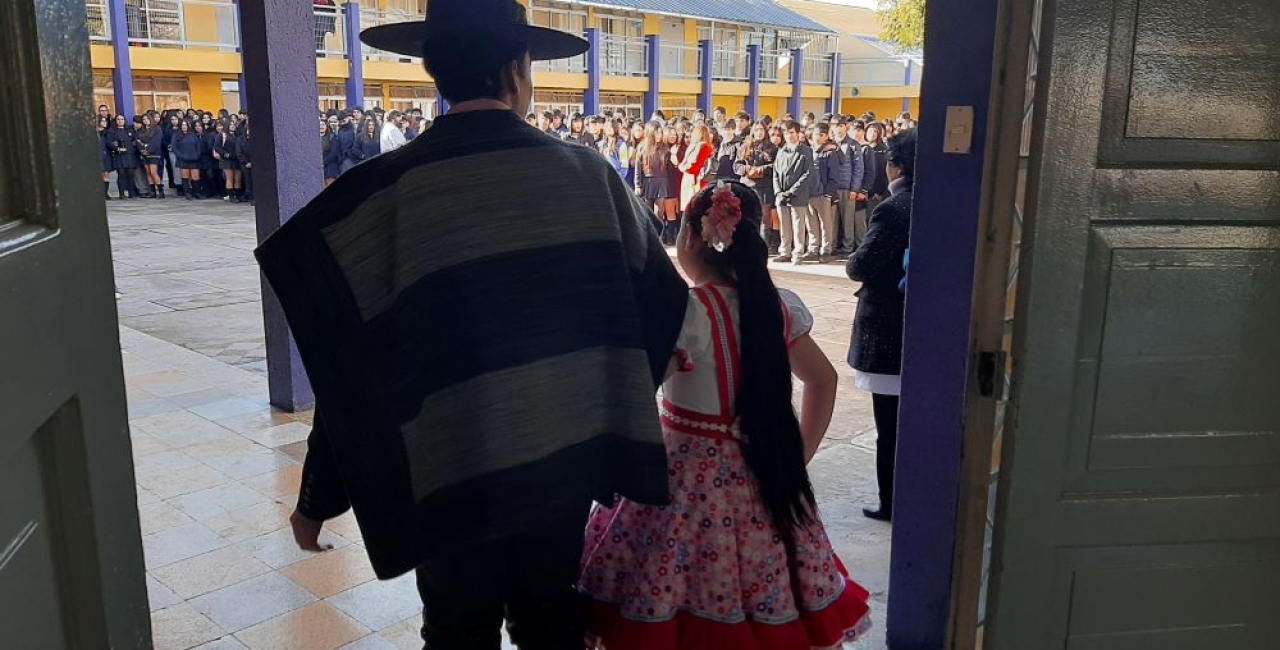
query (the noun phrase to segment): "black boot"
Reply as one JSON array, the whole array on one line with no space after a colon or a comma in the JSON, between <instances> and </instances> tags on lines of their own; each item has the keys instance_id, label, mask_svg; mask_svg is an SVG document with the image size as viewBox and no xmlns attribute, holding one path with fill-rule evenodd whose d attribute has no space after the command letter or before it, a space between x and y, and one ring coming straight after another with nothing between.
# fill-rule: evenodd
<instances>
[{"instance_id":1,"label":"black boot","mask_svg":"<svg viewBox=\"0 0 1280 650\"><path fill-rule=\"evenodd\" d=\"M119 197L122 200L129 198L128 184L127 181L122 173L118 172L116 183Z\"/></svg>"},{"instance_id":2,"label":"black boot","mask_svg":"<svg viewBox=\"0 0 1280 650\"><path fill-rule=\"evenodd\" d=\"M186 200L190 201L194 200L194 192L192 189L190 180L184 178L182 181L181 193L184 195Z\"/></svg>"},{"instance_id":3,"label":"black boot","mask_svg":"<svg viewBox=\"0 0 1280 650\"><path fill-rule=\"evenodd\" d=\"M156 186L157 198L161 199L165 199L164 188L164 183Z\"/></svg>"},{"instance_id":4,"label":"black boot","mask_svg":"<svg viewBox=\"0 0 1280 650\"><path fill-rule=\"evenodd\" d=\"M103 185L104 199L106 200L110 200L113 198L109 195L110 181L103 181Z\"/></svg>"}]
</instances>

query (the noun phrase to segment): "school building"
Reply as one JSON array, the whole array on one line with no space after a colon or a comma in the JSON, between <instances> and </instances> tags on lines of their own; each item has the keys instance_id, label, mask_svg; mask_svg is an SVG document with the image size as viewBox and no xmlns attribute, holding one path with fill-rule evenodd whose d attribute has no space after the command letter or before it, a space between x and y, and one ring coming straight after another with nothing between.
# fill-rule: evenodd
<instances>
[{"instance_id":1,"label":"school building","mask_svg":"<svg viewBox=\"0 0 1280 650\"><path fill-rule=\"evenodd\" d=\"M533 23L585 35L594 45L589 53L575 59L536 64L534 110L597 113L610 110L640 117L660 108L670 116L721 106L757 115L875 111L881 118L906 110L918 115L919 79L923 62L918 54L896 52L877 38L880 28L871 10L807 0L524 0ZM186 108L238 110L248 102L243 89L238 6L236 0L86 0L96 104L106 104L129 116L150 109ZM359 30L381 24L421 18L426 0L317 0L313 7L320 110L357 105L403 110L417 108L432 117L444 108L433 84L418 60L376 50L359 43Z\"/></svg>"}]
</instances>

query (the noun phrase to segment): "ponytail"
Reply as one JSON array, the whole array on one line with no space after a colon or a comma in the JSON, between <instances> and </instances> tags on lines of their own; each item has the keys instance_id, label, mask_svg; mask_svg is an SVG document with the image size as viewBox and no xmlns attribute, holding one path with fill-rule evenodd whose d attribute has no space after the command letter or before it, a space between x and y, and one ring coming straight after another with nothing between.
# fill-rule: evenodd
<instances>
[{"instance_id":1,"label":"ponytail","mask_svg":"<svg viewBox=\"0 0 1280 650\"><path fill-rule=\"evenodd\" d=\"M708 248L704 254L709 262L722 267L736 277L740 311L739 317L742 382L736 401L746 463L758 482L763 502L772 522L788 545L793 543L793 530L813 523L816 500L805 464L802 434L792 402L792 375L788 355L783 304L767 268L768 250L758 233L761 220L761 204L753 191L737 182L727 182L741 202L743 218L734 232L733 245L722 254ZM711 195L718 187L713 185L698 193L689 206L689 224L695 234L701 237L701 217L711 208Z\"/></svg>"}]
</instances>

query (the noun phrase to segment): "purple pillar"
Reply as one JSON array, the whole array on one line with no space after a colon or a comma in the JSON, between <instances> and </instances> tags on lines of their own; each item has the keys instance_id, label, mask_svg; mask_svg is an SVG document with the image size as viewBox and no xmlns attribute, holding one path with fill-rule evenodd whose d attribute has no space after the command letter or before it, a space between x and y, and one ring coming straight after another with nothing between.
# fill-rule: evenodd
<instances>
[{"instance_id":1,"label":"purple pillar","mask_svg":"<svg viewBox=\"0 0 1280 650\"><path fill-rule=\"evenodd\" d=\"M348 2L343 5L344 19L344 39L348 62L348 76L346 82L346 100L348 108L364 106L364 91L363 60L359 35L361 23L360 16L360 5L356 2Z\"/></svg>"},{"instance_id":2,"label":"purple pillar","mask_svg":"<svg viewBox=\"0 0 1280 650\"><path fill-rule=\"evenodd\" d=\"M973 285L993 66L998 0L977 0L961 3L931 3L926 14L926 56L930 62L929 74L923 79L924 113L920 121L910 247L912 261L906 313L902 399L897 462L888 618L888 645L896 650L935 649L945 647L951 607L953 560L960 482L965 393L968 365ZM947 106L973 106L975 117L972 154L943 153Z\"/></svg>"},{"instance_id":3,"label":"purple pillar","mask_svg":"<svg viewBox=\"0 0 1280 650\"><path fill-rule=\"evenodd\" d=\"M746 100L744 110L755 119L759 119L761 67L762 63L759 43L747 45L749 74L749 90Z\"/></svg>"},{"instance_id":4,"label":"purple pillar","mask_svg":"<svg viewBox=\"0 0 1280 650\"><path fill-rule=\"evenodd\" d=\"M712 40L704 40L700 42L701 58L701 90L698 105L710 118L714 108L714 46Z\"/></svg>"},{"instance_id":5,"label":"purple pillar","mask_svg":"<svg viewBox=\"0 0 1280 650\"><path fill-rule=\"evenodd\" d=\"M241 4L242 46L245 74L254 102L252 121L255 143L254 178L258 240L262 242L322 190L320 141L315 136L315 122L298 116L315 116L318 104L312 6L293 0L260 0ZM270 403L289 411L304 410L314 404L314 397L277 297L264 281L263 298Z\"/></svg>"},{"instance_id":6,"label":"purple pillar","mask_svg":"<svg viewBox=\"0 0 1280 650\"><path fill-rule=\"evenodd\" d=\"M438 99L438 111L437 116L444 115L449 111L450 105L448 101L441 95Z\"/></svg>"},{"instance_id":7,"label":"purple pillar","mask_svg":"<svg viewBox=\"0 0 1280 650\"><path fill-rule=\"evenodd\" d=\"M589 115L597 115L600 111L600 97L602 72L601 68L600 33L598 28L591 27L585 30L585 36L589 44L589 49L587 53L587 64L588 86L584 94L584 114Z\"/></svg>"},{"instance_id":8,"label":"purple pillar","mask_svg":"<svg viewBox=\"0 0 1280 650\"><path fill-rule=\"evenodd\" d=\"M108 0L108 6L111 40L114 56L113 82L115 106L115 114L131 118L135 111L131 58L128 39L128 23L125 0Z\"/></svg>"},{"instance_id":9,"label":"purple pillar","mask_svg":"<svg viewBox=\"0 0 1280 650\"><path fill-rule=\"evenodd\" d=\"M829 105L829 111L832 115L842 113L841 108L841 56L838 52L831 55L832 74L831 97Z\"/></svg>"},{"instance_id":10,"label":"purple pillar","mask_svg":"<svg viewBox=\"0 0 1280 650\"><path fill-rule=\"evenodd\" d=\"M804 60L804 53L802 49L794 49L791 53L792 60L791 67L791 77L792 93L788 103L788 112L798 119L802 112Z\"/></svg>"},{"instance_id":11,"label":"purple pillar","mask_svg":"<svg viewBox=\"0 0 1280 650\"><path fill-rule=\"evenodd\" d=\"M644 112L642 117L647 120L658 109L660 97L661 71L662 66L661 47L661 40L660 35L647 35L648 79L648 90L644 99Z\"/></svg>"}]
</instances>

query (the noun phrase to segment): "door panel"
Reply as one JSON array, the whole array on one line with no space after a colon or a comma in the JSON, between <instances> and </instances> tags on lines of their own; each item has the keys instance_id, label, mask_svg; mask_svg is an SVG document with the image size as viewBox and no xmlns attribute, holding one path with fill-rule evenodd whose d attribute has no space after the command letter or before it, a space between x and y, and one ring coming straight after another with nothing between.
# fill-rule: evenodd
<instances>
[{"instance_id":1,"label":"door panel","mask_svg":"<svg viewBox=\"0 0 1280 650\"><path fill-rule=\"evenodd\" d=\"M1280 431L1280 181L1280 5L1272 0L1046 0L1042 70L1015 325L1013 385L997 513L988 647L1000 650L1274 649L1280 605Z\"/></svg>"},{"instance_id":2,"label":"door panel","mask_svg":"<svg viewBox=\"0 0 1280 650\"><path fill-rule=\"evenodd\" d=\"M5 648L151 648L149 621L116 320L109 241L100 185L100 146L94 131L84 0L19 0L0 4L0 128L6 139L0 150L0 628Z\"/></svg>"}]
</instances>

